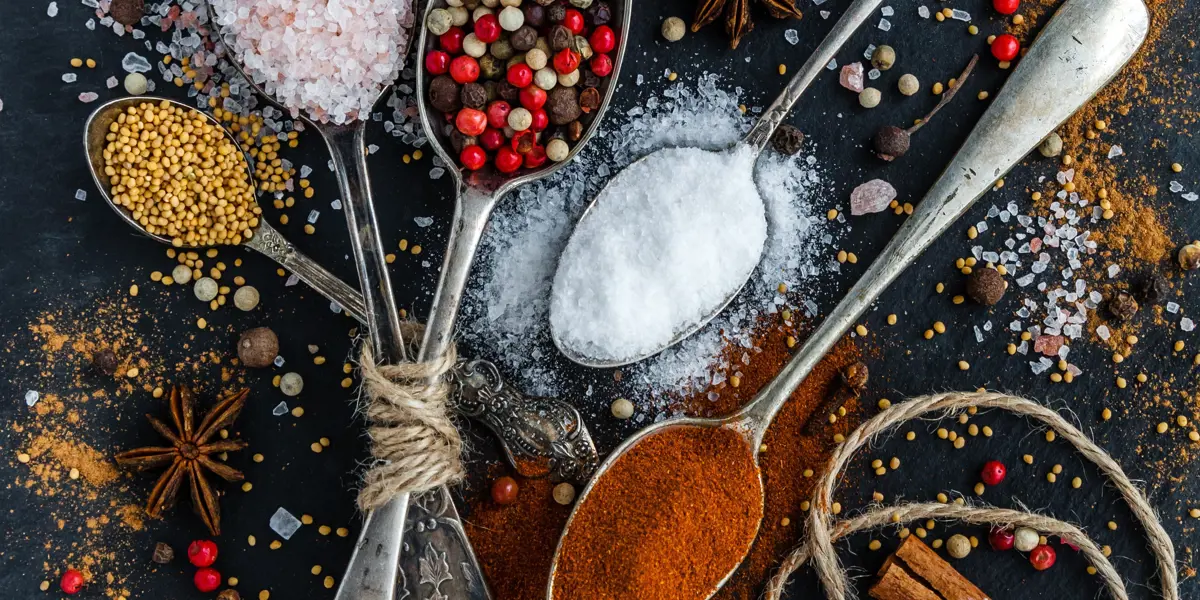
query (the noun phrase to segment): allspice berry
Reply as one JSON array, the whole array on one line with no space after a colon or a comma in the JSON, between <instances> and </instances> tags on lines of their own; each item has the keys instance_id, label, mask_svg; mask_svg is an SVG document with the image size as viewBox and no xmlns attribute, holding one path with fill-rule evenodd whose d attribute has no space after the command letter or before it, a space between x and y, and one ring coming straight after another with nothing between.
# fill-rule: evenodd
<instances>
[{"instance_id":1,"label":"allspice berry","mask_svg":"<svg viewBox=\"0 0 1200 600\"><path fill-rule=\"evenodd\" d=\"M1041 155L1048 158L1059 156L1062 152L1063 148L1063 139L1056 133L1052 132L1038 145L1038 150Z\"/></svg>"},{"instance_id":2,"label":"allspice berry","mask_svg":"<svg viewBox=\"0 0 1200 600\"><path fill-rule=\"evenodd\" d=\"M1124 322L1133 318L1136 314L1139 308L1138 303L1129 292L1120 291L1111 297L1107 304L1107 310L1113 320L1117 322Z\"/></svg>"},{"instance_id":3,"label":"allspice berry","mask_svg":"<svg viewBox=\"0 0 1200 600\"><path fill-rule=\"evenodd\" d=\"M910 147L910 136L907 131L895 126L883 126L876 134L873 139L875 154L881 159L889 162L904 155Z\"/></svg>"},{"instance_id":4,"label":"allspice berry","mask_svg":"<svg viewBox=\"0 0 1200 600\"><path fill-rule=\"evenodd\" d=\"M970 554L972 547L970 541L966 536L959 534L955 534L948 539L946 543L946 548L947 552L952 558L959 559L964 558Z\"/></svg>"},{"instance_id":5,"label":"allspice berry","mask_svg":"<svg viewBox=\"0 0 1200 600\"><path fill-rule=\"evenodd\" d=\"M459 85L448 75L439 75L430 82L430 86L429 95L432 106L436 109L444 113L452 113L458 110L461 106Z\"/></svg>"},{"instance_id":6,"label":"allspice berry","mask_svg":"<svg viewBox=\"0 0 1200 600\"><path fill-rule=\"evenodd\" d=\"M557 87L548 93L548 97L545 107L549 115L551 123L555 125L564 125L576 120L581 116L582 112L577 91L572 87Z\"/></svg>"},{"instance_id":7,"label":"allspice berry","mask_svg":"<svg viewBox=\"0 0 1200 600\"><path fill-rule=\"evenodd\" d=\"M993 305L1000 301L1006 291L1007 283L995 268L977 268L968 276L966 287L967 295L976 302L982 305Z\"/></svg>"},{"instance_id":8,"label":"allspice berry","mask_svg":"<svg viewBox=\"0 0 1200 600\"><path fill-rule=\"evenodd\" d=\"M241 335L237 345L238 357L247 368L264 368L272 364L275 358L279 353L279 345L277 336L271 329L264 327L259 327L248 330Z\"/></svg>"},{"instance_id":9,"label":"allspice berry","mask_svg":"<svg viewBox=\"0 0 1200 600\"><path fill-rule=\"evenodd\" d=\"M474 109L481 110L487 105L487 93L483 85L476 83L468 83L464 84L460 92L460 99L463 106Z\"/></svg>"},{"instance_id":10,"label":"allspice berry","mask_svg":"<svg viewBox=\"0 0 1200 600\"><path fill-rule=\"evenodd\" d=\"M119 362L114 351L109 348L104 348L94 353L92 359L92 366L100 374L111 376L118 370Z\"/></svg>"},{"instance_id":11,"label":"allspice berry","mask_svg":"<svg viewBox=\"0 0 1200 600\"><path fill-rule=\"evenodd\" d=\"M1165 300L1169 294L1170 290L1169 282L1157 271L1152 271L1144 275L1138 283L1138 299L1144 304L1157 304Z\"/></svg>"},{"instance_id":12,"label":"allspice berry","mask_svg":"<svg viewBox=\"0 0 1200 600\"><path fill-rule=\"evenodd\" d=\"M1179 251L1177 258L1181 268L1188 271L1197 269L1200 265L1200 245L1193 242L1182 247Z\"/></svg>"},{"instance_id":13,"label":"allspice berry","mask_svg":"<svg viewBox=\"0 0 1200 600\"><path fill-rule=\"evenodd\" d=\"M109 15L117 22L126 26L137 26L144 15L144 0L113 0L109 7Z\"/></svg>"},{"instance_id":14,"label":"allspice berry","mask_svg":"<svg viewBox=\"0 0 1200 600\"><path fill-rule=\"evenodd\" d=\"M896 58L895 50L891 46L885 45L881 45L874 50L871 57L871 63L873 67L881 71L889 70L894 65Z\"/></svg>"},{"instance_id":15,"label":"allspice berry","mask_svg":"<svg viewBox=\"0 0 1200 600\"><path fill-rule=\"evenodd\" d=\"M804 139L803 133L797 128L789 124L781 124L772 135L771 142L772 147L778 152L788 156L793 156L798 154L803 145Z\"/></svg>"}]
</instances>

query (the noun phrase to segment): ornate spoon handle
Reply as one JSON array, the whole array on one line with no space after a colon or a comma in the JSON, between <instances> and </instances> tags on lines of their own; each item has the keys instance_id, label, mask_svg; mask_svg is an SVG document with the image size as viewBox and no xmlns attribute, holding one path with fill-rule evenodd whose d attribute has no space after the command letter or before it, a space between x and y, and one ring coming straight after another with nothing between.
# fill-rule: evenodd
<instances>
[{"instance_id":1,"label":"ornate spoon handle","mask_svg":"<svg viewBox=\"0 0 1200 600\"><path fill-rule=\"evenodd\" d=\"M316 291L338 305L349 315L365 324L366 308L361 294L309 257L301 252L279 232L263 221L260 225L255 234L245 245L267 256L298 277Z\"/></svg>"}]
</instances>

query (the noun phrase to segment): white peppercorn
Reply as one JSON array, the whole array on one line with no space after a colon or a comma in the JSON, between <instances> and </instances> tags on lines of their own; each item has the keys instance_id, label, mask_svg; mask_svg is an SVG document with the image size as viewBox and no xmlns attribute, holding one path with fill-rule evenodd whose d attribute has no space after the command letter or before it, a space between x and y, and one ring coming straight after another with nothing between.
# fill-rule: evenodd
<instances>
[{"instance_id":1,"label":"white peppercorn","mask_svg":"<svg viewBox=\"0 0 1200 600\"><path fill-rule=\"evenodd\" d=\"M611 412L613 416L619 419L628 419L632 417L634 412L634 406L632 402L625 398L618 398L611 404Z\"/></svg>"},{"instance_id":2,"label":"white peppercorn","mask_svg":"<svg viewBox=\"0 0 1200 600\"><path fill-rule=\"evenodd\" d=\"M565 87L572 87L576 85L580 78L580 73L579 68L566 74L557 74L558 85Z\"/></svg>"},{"instance_id":3,"label":"white peppercorn","mask_svg":"<svg viewBox=\"0 0 1200 600\"><path fill-rule=\"evenodd\" d=\"M559 79L559 75L555 72L553 68L545 67L534 72L534 85L546 91L553 89L558 83Z\"/></svg>"},{"instance_id":4,"label":"white peppercorn","mask_svg":"<svg viewBox=\"0 0 1200 600\"><path fill-rule=\"evenodd\" d=\"M499 6L500 3L499 0L481 0L481 4L486 7L493 8Z\"/></svg>"},{"instance_id":5,"label":"white peppercorn","mask_svg":"<svg viewBox=\"0 0 1200 600\"><path fill-rule=\"evenodd\" d=\"M562 482L554 487L552 491L552 496L555 501L561 505L568 505L572 503L575 498L576 494L574 486L567 482Z\"/></svg>"},{"instance_id":6,"label":"white peppercorn","mask_svg":"<svg viewBox=\"0 0 1200 600\"><path fill-rule=\"evenodd\" d=\"M452 6L446 9L452 18L452 25L461 27L468 23L470 16L469 10L461 6Z\"/></svg>"},{"instance_id":7,"label":"white peppercorn","mask_svg":"<svg viewBox=\"0 0 1200 600\"><path fill-rule=\"evenodd\" d=\"M560 138L556 138L549 141L545 147L546 157L553 162L560 162L566 159L570 151L569 146L566 141ZM615 411L615 403L614 408Z\"/></svg>"},{"instance_id":8,"label":"white peppercorn","mask_svg":"<svg viewBox=\"0 0 1200 600\"><path fill-rule=\"evenodd\" d=\"M1014 546L1018 551L1025 552L1032 551L1040 542L1040 536L1037 531L1027 527L1018 527L1014 533Z\"/></svg>"},{"instance_id":9,"label":"white peppercorn","mask_svg":"<svg viewBox=\"0 0 1200 600\"><path fill-rule=\"evenodd\" d=\"M441 35L448 32L453 23L453 18L450 12L445 9L438 8L431 11L428 16L426 25L429 32L436 35Z\"/></svg>"},{"instance_id":10,"label":"white peppercorn","mask_svg":"<svg viewBox=\"0 0 1200 600\"><path fill-rule=\"evenodd\" d=\"M531 111L523 107L516 107L510 112L507 118L508 126L515 131L525 131L531 127L533 118Z\"/></svg>"},{"instance_id":11,"label":"white peppercorn","mask_svg":"<svg viewBox=\"0 0 1200 600\"><path fill-rule=\"evenodd\" d=\"M462 42L462 49L465 54L474 58L479 58L485 55L488 50L488 45L482 41L473 32L466 35Z\"/></svg>"},{"instance_id":12,"label":"white peppercorn","mask_svg":"<svg viewBox=\"0 0 1200 600\"><path fill-rule=\"evenodd\" d=\"M676 42L680 40L684 37L686 30L686 24L681 18L672 16L663 21L661 32L664 39L670 42Z\"/></svg>"},{"instance_id":13,"label":"white peppercorn","mask_svg":"<svg viewBox=\"0 0 1200 600\"><path fill-rule=\"evenodd\" d=\"M881 93L878 89L871 87L866 87L859 95L859 104L865 108L873 108L879 105L881 98Z\"/></svg>"},{"instance_id":14,"label":"white peppercorn","mask_svg":"<svg viewBox=\"0 0 1200 600\"><path fill-rule=\"evenodd\" d=\"M146 77L140 73L129 73L124 80L124 87L127 92L132 95L141 95L146 93L148 88L148 83Z\"/></svg>"},{"instance_id":15,"label":"white peppercorn","mask_svg":"<svg viewBox=\"0 0 1200 600\"><path fill-rule=\"evenodd\" d=\"M1040 144L1038 148L1039 153L1048 158L1059 156L1062 152L1063 148L1063 140L1057 133L1051 132Z\"/></svg>"},{"instance_id":16,"label":"white peppercorn","mask_svg":"<svg viewBox=\"0 0 1200 600\"><path fill-rule=\"evenodd\" d=\"M233 300L236 307L243 311L252 311L259 303L260 299L260 295L256 288L252 286L241 286L234 294Z\"/></svg>"},{"instance_id":17,"label":"white peppercorn","mask_svg":"<svg viewBox=\"0 0 1200 600\"><path fill-rule=\"evenodd\" d=\"M303 389L304 385L303 379L298 373L292 372L288 372L281 377L279 385L281 392L287 396L294 397L299 395Z\"/></svg>"},{"instance_id":18,"label":"white peppercorn","mask_svg":"<svg viewBox=\"0 0 1200 600\"><path fill-rule=\"evenodd\" d=\"M192 277L192 269L186 265L180 264L175 267L172 271L172 278L176 284L185 284L190 282Z\"/></svg>"},{"instance_id":19,"label":"white peppercorn","mask_svg":"<svg viewBox=\"0 0 1200 600\"><path fill-rule=\"evenodd\" d=\"M501 10L498 16L499 23L502 29L506 31L513 32L520 28L524 23L524 14L522 10L513 6L508 6Z\"/></svg>"},{"instance_id":20,"label":"white peppercorn","mask_svg":"<svg viewBox=\"0 0 1200 600\"><path fill-rule=\"evenodd\" d=\"M193 289L194 294L198 300L205 302L209 302L213 300L217 297L219 290L219 285L214 279L207 277L200 277L196 282Z\"/></svg>"},{"instance_id":21,"label":"white peppercorn","mask_svg":"<svg viewBox=\"0 0 1200 600\"><path fill-rule=\"evenodd\" d=\"M920 88L919 80L913 74L903 74L898 81L898 89L900 93L906 96L911 96L916 94Z\"/></svg>"},{"instance_id":22,"label":"white peppercorn","mask_svg":"<svg viewBox=\"0 0 1200 600\"><path fill-rule=\"evenodd\" d=\"M486 15L494 14L494 12L491 8L481 5L474 9L471 14L471 18L472 22L476 21Z\"/></svg>"},{"instance_id":23,"label":"white peppercorn","mask_svg":"<svg viewBox=\"0 0 1200 600\"><path fill-rule=\"evenodd\" d=\"M464 0L446 0L447 5L452 8L460 8L464 6Z\"/></svg>"},{"instance_id":24,"label":"white peppercorn","mask_svg":"<svg viewBox=\"0 0 1200 600\"><path fill-rule=\"evenodd\" d=\"M542 49L535 47L525 53L524 58L526 64L535 71L537 71L547 67L548 59L547 53Z\"/></svg>"},{"instance_id":25,"label":"white peppercorn","mask_svg":"<svg viewBox=\"0 0 1200 600\"><path fill-rule=\"evenodd\" d=\"M948 539L946 543L946 548L947 552L952 558L959 559L964 558L970 554L972 547L970 541L966 536L959 534L955 534Z\"/></svg>"},{"instance_id":26,"label":"white peppercorn","mask_svg":"<svg viewBox=\"0 0 1200 600\"><path fill-rule=\"evenodd\" d=\"M501 0L499 5L506 7L520 7L522 3L522 0Z\"/></svg>"},{"instance_id":27,"label":"white peppercorn","mask_svg":"<svg viewBox=\"0 0 1200 600\"><path fill-rule=\"evenodd\" d=\"M581 9L585 9L589 8L592 4L592 0L570 0L570 4L575 7Z\"/></svg>"}]
</instances>

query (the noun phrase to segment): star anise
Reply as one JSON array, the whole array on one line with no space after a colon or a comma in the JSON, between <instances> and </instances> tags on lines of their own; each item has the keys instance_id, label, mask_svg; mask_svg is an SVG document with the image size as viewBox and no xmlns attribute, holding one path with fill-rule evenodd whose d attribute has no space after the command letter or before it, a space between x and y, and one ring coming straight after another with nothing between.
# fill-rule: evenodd
<instances>
[{"instance_id":1,"label":"star anise","mask_svg":"<svg viewBox=\"0 0 1200 600\"><path fill-rule=\"evenodd\" d=\"M248 391L242 390L221 398L196 427L195 420L195 398L189 389L177 386L171 390L169 401L174 430L148 413L147 417L154 429L170 442L171 446L145 447L120 453L114 457L119 465L139 471L167 466L166 470L155 484L145 508L148 515L156 517L173 504L184 479L189 482L193 506L214 537L220 533L220 511L217 495L208 482L206 470L228 481L241 481L244 477L242 473L212 458L211 455L243 449L247 444L241 440L213 439L218 432L234 422L245 404Z\"/></svg>"},{"instance_id":2,"label":"star anise","mask_svg":"<svg viewBox=\"0 0 1200 600\"><path fill-rule=\"evenodd\" d=\"M700 0L690 31L695 32L716 20L724 10L726 31L731 38L731 48L736 48L740 42L741 38L752 30L754 26L750 13L750 0ZM772 17L780 19L787 18L802 18L802 13L795 5L793 0L758 0Z\"/></svg>"}]
</instances>

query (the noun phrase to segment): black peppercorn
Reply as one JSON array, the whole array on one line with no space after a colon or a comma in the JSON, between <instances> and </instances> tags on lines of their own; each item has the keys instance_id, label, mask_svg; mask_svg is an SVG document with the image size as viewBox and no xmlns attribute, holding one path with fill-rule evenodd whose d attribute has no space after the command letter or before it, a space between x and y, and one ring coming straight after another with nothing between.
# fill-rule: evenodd
<instances>
[{"instance_id":1,"label":"black peppercorn","mask_svg":"<svg viewBox=\"0 0 1200 600\"><path fill-rule=\"evenodd\" d=\"M544 7L538 4L532 3L527 3L523 6L524 22L528 25L534 27L540 27L545 23L546 17L546 11Z\"/></svg>"},{"instance_id":2,"label":"black peppercorn","mask_svg":"<svg viewBox=\"0 0 1200 600\"><path fill-rule=\"evenodd\" d=\"M1006 291L1007 283L997 270L993 268L984 267L973 270L968 277L966 285L967 295L976 302L982 305L993 305L1000 301Z\"/></svg>"},{"instance_id":3,"label":"black peppercorn","mask_svg":"<svg viewBox=\"0 0 1200 600\"><path fill-rule=\"evenodd\" d=\"M501 79L505 73L505 66L501 61L492 55L488 54L483 56L478 59L478 63L480 68L480 79L485 80L494 80Z\"/></svg>"},{"instance_id":4,"label":"black peppercorn","mask_svg":"<svg viewBox=\"0 0 1200 600\"><path fill-rule=\"evenodd\" d=\"M461 108L459 86L449 75L439 75L432 80L430 84L429 96L431 105L436 109L444 113L451 113Z\"/></svg>"},{"instance_id":5,"label":"black peppercorn","mask_svg":"<svg viewBox=\"0 0 1200 600\"><path fill-rule=\"evenodd\" d=\"M876 155L881 159L889 162L904 155L908 151L910 144L910 135L903 129L893 126L884 126L874 136L873 143Z\"/></svg>"},{"instance_id":6,"label":"black peppercorn","mask_svg":"<svg viewBox=\"0 0 1200 600\"><path fill-rule=\"evenodd\" d=\"M497 82L493 81L486 81L482 83L487 95L486 101L489 103L497 99L499 96L497 89Z\"/></svg>"},{"instance_id":7,"label":"black peppercorn","mask_svg":"<svg viewBox=\"0 0 1200 600\"><path fill-rule=\"evenodd\" d=\"M134 26L138 24L144 15L144 0L113 0L109 7L109 15L117 22L126 26Z\"/></svg>"},{"instance_id":8,"label":"black peppercorn","mask_svg":"<svg viewBox=\"0 0 1200 600\"><path fill-rule=\"evenodd\" d=\"M475 83L468 83L463 85L460 94L460 98L462 105L473 109L481 109L486 105L487 99L487 92L482 84Z\"/></svg>"},{"instance_id":9,"label":"black peppercorn","mask_svg":"<svg viewBox=\"0 0 1200 600\"><path fill-rule=\"evenodd\" d=\"M1128 321L1134 317L1138 311L1139 305L1132 295L1121 290L1111 297L1107 304L1107 310L1113 320L1119 323Z\"/></svg>"},{"instance_id":10,"label":"black peppercorn","mask_svg":"<svg viewBox=\"0 0 1200 600\"><path fill-rule=\"evenodd\" d=\"M578 119L582 113L577 92L574 88L558 86L550 91L545 106L552 124L559 125L564 125Z\"/></svg>"},{"instance_id":11,"label":"black peppercorn","mask_svg":"<svg viewBox=\"0 0 1200 600\"><path fill-rule=\"evenodd\" d=\"M465 147L476 144L476 138L473 136L467 136L456 129L458 128L451 128L449 134L449 138L452 146L456 153L461 153Z\"/></svg>"},{"instance_id":12,"label":"black peppercorn","mask_svg":"<svg viewBox=\"0 0 1200 600\"><path fill-rule=\"evenodd\" d=\"M1151 305L1160 303L1168 297L1170 290L1169 282L1160 274L1156 271L1152 271L1143 275L1138 286L1138 297L1142 303Z\"/></svg>"},{"instance_id":13,"label":"black peppercorn","mask_svg":"<svg viewBox=\"0 0 1200 600\"><path fill-rule=\"evenodd\" d=\"M612 18L612 13L611 6L606 2L596 2L587 10L593 26L598 26L605 25L611 22Z\"/></svg>"},{"instance_id":14,"label":"black peppercorn","mask_svg":"<svg viewBox=\"0 0 1200 600\"><path fill-rule=\"evenodd\" d=\"M589 69L587 70L579 69L583 71L580 82L583 87L593 87L598 88L602 82L601 78Z\"/></svg>"},{"instance_id":15,"label":"black peppercorn","mask_svg":"<svg viewBox=\"0 0 1200 600\"><path fill-rule=\"evenodd\" d=\"M518 52L526 52L536 46L538 35L537 30L533 27L529 25L524 25L510 35L509 42L513 49Z\"/></svg>"},{"instance_id":16,"label":"black peppercorn","mask_svg":"<svg viewBox=\"0 0 1200 600\"><path fill-rule=\"evenodd\" d=\"M92 366L98 372L104 375L114 375L118 368L119 362L114 351L108 348L104 348L94 353L92 359Z\"/></svg>"},{"instance_id":17,"label":"black peppercorn","mask_svg":"<svg viewBox=\"0 0 1200 600\"><path fill-rule=\"evenodd\" d=\"M506 101L511 102L517 101L520 93L520 89L514 86L506 80L502 80L496 85L497 92L500 98Z\"/></svg>"},{"instance_id":18,"label":"black peppercorn","mask_svg":"<svg viewBox=\"0 0 1200 600\"><path fill-rule=\"evenodd\" d=\"M551 23L560 23L565 19L566 11L566 7L562 4L555 4L547 9L547 17Z\"/></svg>"},{"instance_id":19,"label":"black peppercorn","mask_svg":"<svg viewBox=\"0 0 1200 600\"><path fill-rule=\"evenodd\" d=\"M800 152L804 139L804 135L799 129L789 124L782 124L776 130L772 136L771 141L772 147L778 152L785 155L793 156Z\"/></svg>"},{"instance_id":20,"label":"black peppercorn","mask_svg":"<svg viewBox=\"0 0 1200 600\"><path fill-rule=\"evenodd\" d=\"M557 53L565 49L569 48L572 43L574 36L570 30L566 27L561 25L556 25L550 31L548 38L548 43L552 51Z\"/></svg>"},{"instance_id":21,"label":"black peppercorn","mask_svg":"<svg viewBox=\"0 0 1200 600\"><path fill-rule=\"evenodd\" d=\"M580 94L578 102L581 110L585 113L589 113L600 106L601 100L599 91L595 87L590 87L583 90Z\"/></svg>"},{"instance_id":22,"label":"black peppercorn","mask_svg":"<svg viewBox=\"0 0 1200 600\"><path fill-rule=\"evenodd\" d=\"M174 551L171 546L163 542L157 542L152 555L152 561L158 564L166 564L171 562L174 556Z\"/></svg>"}]
</instances>

